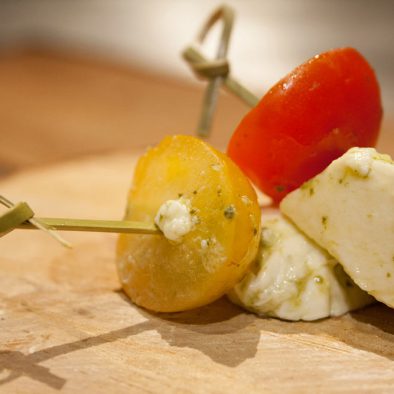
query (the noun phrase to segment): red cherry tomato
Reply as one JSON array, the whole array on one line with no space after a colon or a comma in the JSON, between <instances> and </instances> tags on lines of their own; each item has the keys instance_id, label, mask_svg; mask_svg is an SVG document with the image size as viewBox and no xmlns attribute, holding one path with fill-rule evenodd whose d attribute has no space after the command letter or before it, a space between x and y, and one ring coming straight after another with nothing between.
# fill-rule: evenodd
<instances>
[{"instance_id":1,"label":"red cherry tomato","mask_svg":"<svg viewBox=\"0 0 394 394\"><path fill-rule=\"evenodd\" d=\"M378 135L382 113L379 86L373 70L359 52L351 48L343 48L329 51L316 56L297 68L269 90L254 109L247 114L236 129L229 143L228 154L261 190L273 198L274 202L278 202L289 192L320 172L332 161L354 146L362 147L375 145Z\"/></svg>"}]
</instances>

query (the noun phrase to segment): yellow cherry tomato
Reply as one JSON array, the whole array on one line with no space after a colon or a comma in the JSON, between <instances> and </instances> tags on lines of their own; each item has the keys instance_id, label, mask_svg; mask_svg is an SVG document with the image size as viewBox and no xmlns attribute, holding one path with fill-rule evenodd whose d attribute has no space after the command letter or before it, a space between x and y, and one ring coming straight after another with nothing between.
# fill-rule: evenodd
<instances>
[{"instance_id":1,"label":"yellow cherry tomato","mask_svg":"<svg viewBox=\"0 0 394 394\"><path fill-rule=\"evenodd\" d=\"M228 157L197 138L189 136L169 136L141 157L136 167L132 186L129 194L125 219L153 223L160 207L167 201L178 200L187 206L192 222L191 229L178 240L171 240L162 235L120 235L117 247L117 266L120 279L124 290L134 303L151 310L165 312L181 311L194 308L211 302L220 297L232 288L243 276L249 264L256 255L259 241L260 227L260 211L255 193L247 178Z\"/></svg>"}]
</instances>

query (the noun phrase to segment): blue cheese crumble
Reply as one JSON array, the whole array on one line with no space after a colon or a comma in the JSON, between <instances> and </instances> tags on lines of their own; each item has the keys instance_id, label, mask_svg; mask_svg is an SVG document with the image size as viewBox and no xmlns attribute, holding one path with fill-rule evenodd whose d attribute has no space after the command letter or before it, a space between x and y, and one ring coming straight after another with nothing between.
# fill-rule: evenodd
<instances>
[{"instance_id":1,"label":"blue cheese crumble","mask_svg":"<svg viewBox=\"0 0 394 394\"><path fill-rule=\"evenodd\" d=\"M155 223L163 233L166 238L175 242L180 242L185 235L191 231L197 219L191 213L190 201L183 198L165 201L160 207L155 217Z\"/></svg>"}]
</instances>

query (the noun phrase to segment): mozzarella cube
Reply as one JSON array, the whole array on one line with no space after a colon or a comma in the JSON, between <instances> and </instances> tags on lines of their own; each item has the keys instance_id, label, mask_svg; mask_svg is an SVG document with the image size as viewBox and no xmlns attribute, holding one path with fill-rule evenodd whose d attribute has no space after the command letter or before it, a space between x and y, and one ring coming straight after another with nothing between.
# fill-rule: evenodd
<instances>
[{"instance_id":1,"label":"mozzarella cube","mask_svg":"<svg viewBox=\"0 0 394 394\"><path fill-rule=\"evenodd\" d=\"M280 206L281 211L288 217L307 235L338 260L348 274L358 286L390 307L394 307L394 163L388 155L381 155L372 148L352 148L341 157L333 162L321 173L284 198Z\"/></svg>"},{"instance_id":2,"label":"mozzarella cube","mask_svg":"<svg viewBox=\"0 0 394 394\"><path fill-rule=\"evenodd\" d=\"M277 317L288 320L314 320L332 316L337 316L347 312L364 306L372 302L373 298L356 286L343 270L336 260L297 229L293 224L278 213L266 214L263 210L263 226L261 243L257 259L242 281L235 286L229 296L232 301L259 315Z\"/></svg>"}]
</instances>

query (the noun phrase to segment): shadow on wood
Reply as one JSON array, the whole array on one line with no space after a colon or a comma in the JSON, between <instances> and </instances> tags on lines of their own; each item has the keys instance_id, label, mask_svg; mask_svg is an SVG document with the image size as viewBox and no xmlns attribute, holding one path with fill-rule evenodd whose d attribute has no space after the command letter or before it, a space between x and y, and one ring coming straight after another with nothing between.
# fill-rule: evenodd
<instances>
[{"instance_id":1,"label":"shadow on wood","mask_svg":"<svg viewBox=\"0 0 394 394\"><path fill-rule=\"evenodd\" d=\"M308 340L307 336L303 339L292 337L293 340L298 340L304 343L336 352L343 352L343 349L338 349L334 343L332 347L326 344L320 344L312 338L315 336L332 338L354 348L394 361L394 316L391 309L382 304L378 303L349 314L339 317L326 319L314 322L285 322L272 319L260 320L257 326L262 329L280 334L291 335L298 335L301 333L306 333L311 336Z\"/></svg>"},{"instance_id":2,"label":"shadow on wood","mask_svg":"<svg viewBox=\"0 0 394 394\"><path fill-rule=\"evenodd\" d=\"M22 376L26 376L43 383L59 391L67 381L63 378L58 376L51 372L49 368L39 365L41 362L73 352L119 340L150 330L156 330L170 346L193 348L203 353L215 362L233 367L256 355L260 335L258 331L251 337L250 332L240 331L254 320L253 316L244 313L225 299L222 299L212 304L195 310L172 314L153 314L140 310L147 320L141 323L95 336L85 338L77 341L43 349L27 355L18 351L6 351L0 352L0 374L9 374L0 381L0 386ZM124 301L130 302L121 291L116 291Z\"/></svg>"}]
</instances>

